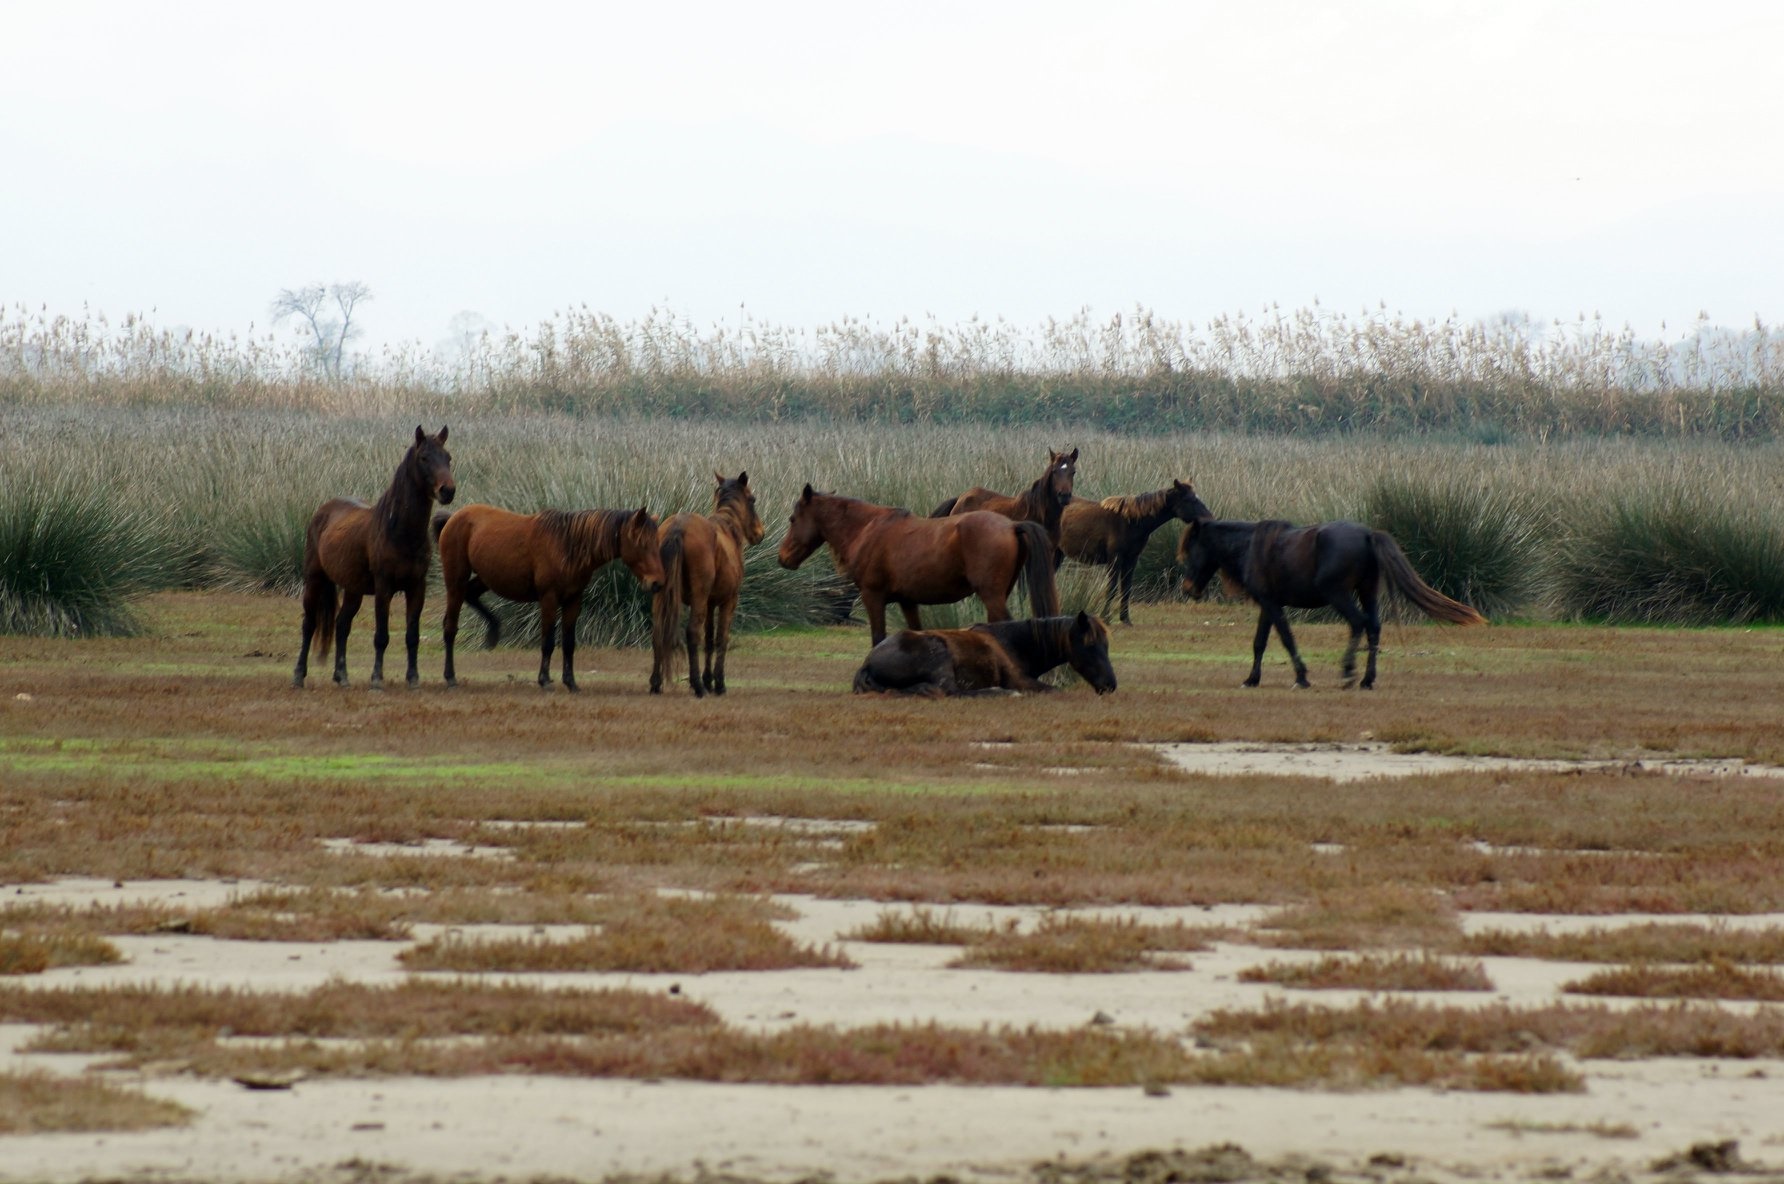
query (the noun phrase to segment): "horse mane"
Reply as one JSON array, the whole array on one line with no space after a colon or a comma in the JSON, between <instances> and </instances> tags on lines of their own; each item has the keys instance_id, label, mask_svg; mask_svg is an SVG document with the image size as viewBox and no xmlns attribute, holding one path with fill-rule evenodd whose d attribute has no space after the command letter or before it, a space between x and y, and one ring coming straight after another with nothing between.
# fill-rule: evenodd
<instances>
[{"instance_id":1,"label":"horse mane","mask_svg":"<svg viewBox=\"0 0 1784 1184\"><path fill-rule=\"evenodd\" d=\"M419 443L410 445L394 474L392 480L373 505L372 516L385 538L411 548L427 546L431 538L429 516L417 519L414 513L415 504L419 499L425 506L432 505L432 499L417 488L412 472L417 466Z\"/></svg>"},{"instance_id":2,"label":"horse mane","mask_svg":"<svg viewBox=\"0 0 1784 1184\"><path fill-rule=\"evenodd\" d=\"M1070 634L1076 619L1075 614L976 624L972 628L990 633L998 642L1032 677L1065 661L1070 652ZM1106 641L1107 629L1099 620L1097 625Z\"/></svg>"},{"instance_id":3,"label":"horse mane","mask_svg":"<svg viewBox=\"0 0 1784 1184\"><path fill-rule=\"evenodd\" d=\"M597 509L570 511L547 509L539 513L538 520L543 530L563 547L567 555L596 556L617 556L620 531L637 511L629 509L619 510Z\"/></svg>"},{"instance_id":4,"label":"horse mane","mask_svg":"<svg viewBox=\"0 0 1784 1184\"><path fill-rule=\"evenodd\" d=\"M1155 491L1130 495L1117 495L1105 498L1099 503L1101 507L1119 515L1129 521L1139 521L1160 511L1166 504L1174 491L1174 487Z\"/></svg>"}]
</instances>

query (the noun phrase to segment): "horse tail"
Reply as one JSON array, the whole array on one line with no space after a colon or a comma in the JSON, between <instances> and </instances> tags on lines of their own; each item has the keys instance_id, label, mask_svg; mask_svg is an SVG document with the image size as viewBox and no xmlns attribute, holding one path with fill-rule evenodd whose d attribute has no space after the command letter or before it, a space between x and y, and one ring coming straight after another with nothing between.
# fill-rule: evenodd
<instances>
[{"instance_id":1,"label":"horse tail","mask_svg":"<svg viewBox=\"0 0 1784 1184\"><path fill-rule=\"evenodd\" d=\"M1427 585L1413 568L1396 541L1386 531L1372 530L1371 539L1378 564L1394 588L1403 596L1431 618L1461 625L1487 624L1487 619L1472 607L1450 598Z\"/></svg>"},{"instance_id":2,"label":"horse tail","mask_svg":"<svg viewBox=\"0 0 1784 1184\"><path fill-rule=\"evenodd\" d=\"M664 574L664 584L654 597L652 608L652 636L653 654L665 680L673 680L680 651L678 632L683 607L684 557L683 528L678 522L663 530L660 542L660 553Z\"/></svg>"},{"instance_id":3,"label":"horse tail","mask_svg":"<svg viewBox=\"0 0 1784 1184\"><path fill-rule=\"evenodd\" d=\"M1054 574L1054 543L1044 527L1035 521L1012 522L1023 552L1019 579L1029 602L1031 616L1048 617L1060 615L1060 601Z\"/></svg>"},{"instance_id":4,"label":"horse tail","mask_svg":"<svg viewBox=\"0 0 1784 1184\"><path fill-rule=\"evenodd\" d=\"M311 642L312 661L324 663L332 649L338 610L339 590L324 570L320 555L321 535L327 519L320 509L312 518L306 530L303 570L304 578L302 601L306 616L314 610L316 626Z\"/></svg>"},{"instance_id":5,"label":"horse tail","mask_svg":"<svg viewBox=\"0 0 1784 1184\"><path fill-rule=\"evenodd\" d=\"M437 548L443 530L453 511L441 508L435 511L430 521L431 536L434 543Z\"/></svg>"},{"instance_id":6,"label":"horse tail","mask_svg":"<svg viewBox=\"0 0 1784 1184\"><path fill-rule=\"evenodd\" d=\"M929 513L928 518L946 518L951 516L959 499L957 495L946 500Z\"/></svg>"},{"instance_id":7,"label":"horse tail","mask_svg":"<svg viewBox=\"0 0 1784 1184\"><path fill-rule=\"evenodd\" d=\"M481 601L480 593L474 592L465 597L463 603L473 609L483 621L485 628L484 649L492 649L498 644L501 631L500 618Z\"/></svg>"}]
</instances>

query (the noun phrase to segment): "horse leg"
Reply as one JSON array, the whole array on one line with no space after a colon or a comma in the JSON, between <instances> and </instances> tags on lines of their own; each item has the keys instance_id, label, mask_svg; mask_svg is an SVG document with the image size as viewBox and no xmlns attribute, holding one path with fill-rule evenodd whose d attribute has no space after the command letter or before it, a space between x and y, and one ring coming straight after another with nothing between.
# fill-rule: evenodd
<instances>
[{"instance_id":1,"label":"horse leg","mask_svg":"<svg viewBox=\"0 0 1784 1184\"><path fill-rule=\"evenodd\" d=\"M342 686L348 685L346 662L346 643L353 619L358 612L363 600L363 593L343 589L342 600L336 623L336 651L333 681Z\"/></svg>"},{"instance_id":2,"label":"horse leg","mask_svg":"<svg viewBox=\"0 0 1784 1184\"><path fill-rule=\"evenodd\" d=\"M706 690L718 693L715 689L715 647L716 619L719 609L717 602L709 602L704 621L704 662L701 677L702 684Z\"/></svg>"},{"instance_id":3,"label":"horse leg","mask_svg":"<svg viewBox=\"0 0 1784 1184\"><path fill-rule=\"evenodd\" d=\"M301 642L293 673L293 687L301 690L306 680L309 653L318 624L319 610L318 599L321 593L308 579L305 584L302 600Z\"/></svg>"},{"instance_id":4,"label":"horse leg","mask_svg":"<svg viewBox=\"0 0 1784 1184\"><path fill-rule=\"evenodd\" d=\"M1348 593L1341 592L1329 598L1330 606L1344 618L1350 629L1348 642L1343 655L1341 671L1344 688L1348 689L1356 685L1355 668L1356 652L1366 626L1366 617Z\"/></svg>"},{"instance_id":5,"label":"horse leg","mask_svg":"<svg viewBox=\"0 0 1784 1184\"><path fill-rule=\"evenodd\" d=\"M886 603L883 595L878 592L871 592L861 589L860 599L870 627L870 645L877 645L886 638L885 615Z\"/></svg>"},{"instance_id":6,"label":"horse leg","mask_svg":"<svg viewBox=\"0 0 1784 1184\"><path fill-rule=\"evenodd\" d=\"M702 595L690 597L689 610L684 629L684 639L688 662L688 681L695 698L702 698L705 693L699 658L699 633L700 623L705 620L707 609L706 597Z\"/></svg>"},{"instance_id":7,"label":"horse leg","mask_svg":"<svg viewBox=\"0 0 1784 1184\"><path fill-rule=\"evenodd\" d=\"M1306 689L1310 686L1307 676L1307 668L1299 653L1284 610L1281 606L1272 604L1269 608L1276 631L1289 655L1295 672L1295 684L1297 688Z\"/></svg>"},{"instance_id":8,"label":"horse leg","mask_svg":"<svg viewBox=\"0 0 1784 1184\"><path fill-rule=\"evenodd\" d=\"M922 630L920 607L915 601L900 601L899 605L908 629L913 631Z\"/></svg>"},{"instance_id":9,"label":"horse leg","mask_svg":"<svg viewBox=\"0 0 1784 1184\"><path fill-rule=\"evenodd\" d=\"M1120 624L1131 625L1130 609L1131 589L1138 556L1124 557L1120 564Z\"/></svg>"},{"instance_id":10,"label":"horse leg","mask_svg":"<svg viewBox=\"0 0 1784 1184\"><path fill-rule=\"evenodd\" d=\"M406 620L405 640L407 661L405 685L412 690L419 685L418 658L420 631L420 621L424 606L426 586L424 580L418 580L404 593Z\"/></svg>"},{"instance_id":11,"label":"horse leg","mask_svg":"<svg viewBox=\"0 0 1784 1184\"><path fill-rule=\"evenodd\" d=\"M1119 560L1111 561L1106 574L1105 601L1100 614L1108 620L1120 589Z\"/></svg>"},{"instance_id":12,"label":"horse leg","mask_svg":"<svg viewBox=\"0 0 1784 1184\"><path fill-rule=\"evenodd\" d=\"M1376 676L1377 659L1381 630L1378 598L1375 589L1362 589L1359 594L1365 619L1365 628L1367 639L1367 654L1365 674L1360 686L1365 690L1373 689Z\"/></svg>"},{"instance_id":13,"label":"horse leg","mask_svg":"<svg viewBox=\"0 0 1784 1184\"><path fill-rule=\"evenodd\" d=\"M539 601L541 625L541 659L537 681L541 689L547 689L551 686L550 663L555 644L555 633L557 625L558 607L556 595L550 592L541 594Z\"/></svg>"},{"instance_id":14,"label":"horse leg","mask_svg":"<svg viewBox=\"0 0 1784 1184\"><path fill-rule=\"evenodd\" d=\"M442 624L442 640L445 652L443 675L445 684L449 689L456 686L455 666L454 662L455 644L464 597L463 588L449 582L446 588L446 604Z\"/></svg>"},{"instance_id":15,"label":"horse leg","mask_svg":"<svg viewBox=\"0 0 1784 1184\"><path fill-rule=\"evenodd\" d=\"M1261 666L1263 655L1267 647L1272 621L1269 609L1260 607L1260 614L1254 636L1254 662L1249 675L1242 685L1251 688L1259 687L1261 680Z\"/></svg>"},{"instance_id":16,"label":"horse leg","mask_svg":"<svg viewBox=\"0 0 1784 1184\"><path fill-rule=\"evenodd\" d=\"M737 600L733 598L718 608L718 630L715 680L709 687L716 695L722 695L726 692L725 677L725 667L733 618L737 607Z\"/></svg>"},{"instance_id":17,"label":"horse leg","mask_svg":"<svg viewBox=\"0 0 1784 1184\"><path fill-rule=\"evenodd\" d=\"M382 666L389 641L389 612L393 591L389 586L377 585L374 589L374 661L369 687L374 690L381 690L383 686Z\"/></svg>"},{"instance_id":18,"label":"horse leg","mask_svg":"<svg viewBox=\"0 0 1784 1184\"><path fill-rule=\"evenodd\" d=\"M579 595L562 606L561 622L562 682L567 691L575 692L579 691L574 672L575 630L581 606L581 599Z\"/></svg>"}]
</instances>

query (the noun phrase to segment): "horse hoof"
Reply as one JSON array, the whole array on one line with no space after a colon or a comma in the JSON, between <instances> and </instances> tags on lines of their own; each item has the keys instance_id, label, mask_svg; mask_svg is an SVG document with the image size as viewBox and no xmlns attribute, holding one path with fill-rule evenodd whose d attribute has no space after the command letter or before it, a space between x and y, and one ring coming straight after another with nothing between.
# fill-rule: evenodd
<instances>
[{"instance_id":1,"label":"horse hoof","mask_svg":"<svg viewBox=\"0 0 1784 1184\"><path fill-rule=\"evenodd\" d=\"M456 688L457 684L456 678L450 677L444 680L444 686L448 689Z\"/></svg>"},{"instance_id":2,"label":"horse hoof","mask_svg":"<svg viewBox=\"0 0 1784 1184\"><path fill-rule=\"evenodd\" d=\"M1297 679L1294 685L1296 689L1310 689L1311 683L1304 679Z\"/></svg>"},{"instance_id":3,"label":"horse hoof","mask_svg":"<svg viewBox=\"0 0 1784 1184\"><path fill-rule=\"evenodd\" d=\"M384 687L383 679L374 677L369 683L369 689L373 691L382 691Z\"/></svg>"},{"instance_id":4,"label":"horse hoof","mask_svg":"<svg viewBox=\"0 0 1784 1184\"><path fill-rule=\"evenodd\" d=\"M571 681L566 681L562 684L565 691L571 693L579 693L580 688L577 684Z\"/></svg>"}]
</instances>

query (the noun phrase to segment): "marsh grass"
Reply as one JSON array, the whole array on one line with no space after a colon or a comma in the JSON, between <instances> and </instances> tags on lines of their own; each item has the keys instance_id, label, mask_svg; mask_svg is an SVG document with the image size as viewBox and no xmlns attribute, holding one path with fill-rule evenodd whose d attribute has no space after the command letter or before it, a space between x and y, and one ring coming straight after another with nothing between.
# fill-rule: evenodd
<instances>
[{"instance_id":1,"label":"marsh grass","mask_svg":"<svg viewBox=\"0 0 1784 1184\"><path fill-rule=\"evenodd\" d=\"M845 940L898 944L966 945L996 930L991 924L969 925L955 921L951 913L919 907L905 910L883 910L873 921L843 935Z\"/></svg>"},{"instance_id":2,"label":"marsh grass","mask_svg":"<svg viewBox=\"0 0 1784 1184\"><path fill-rule=\"evenodd\" d=\"M1545 555L1536 492L1491 484L1478 475L1449 473L1431 479L1385 474L1364 491L1358 513L1361 522L1392 535L1422 578L1436 590L1475 608L1490 618L1534 604L1544 578Z\"/></svg>"},{"instance_id":3,"label":"marsh grass","mask_svg":"<svg viewBox=\"0 0 1784 1184\"><path fill-rule=\"evenodd\" d=\"M1565 984L1562 989L1569 994L1658 998L1748 1000L1767 1002L1784 1002L1784 976L1774 970L1747 968L1716 960L1707 965L1681 968L1640 965L1603 970Z\"/></svg>"},{"instance_id":4,"label":"marsh grass","mask_svg":"<svg viewBox=\"0 0 1784 1184\"><path fill-rule=\"evenodd\" d=\"M1048 914L1032 930L998 929L975 936L950 967L1046 973L1112 973L1145 970L1190 970L1186 960L1156 955L1209 949L1203 933L1184 924L1157 925L1141 923L1137 918L1089 918Z\"/></svg>"},{"instance_id":5,"label":"marsh grass","mask_svg":"<svg viewBox=\"0 0 1784 1184\"><path fill-rule=\"evenodd\" d=\"M1387 885L1322 897L1312 902L1289 906L1267 917L1253 932L1253 939L1264 945L1304 949L1339 950L1413 947L1441 951L1453 948L1462 934L1453 903L1442 893L1410 886Z\"/></svg>"},{"instance_id":6,"label":"marsh grass","mask_svg":"<svg viewBox=\"0 0 1784 1184\"><path fill-rule=\"evenodd\" d=\"M1784 928L1738 928L1716 924L1648 922L1634 925L1597 927L1571 932L1488 930L1470 934L1462 940L1461 952L1479 956L1504 956L1580 962L1727 963L1784 963Z\"/></svg>"},{"instance_id":7,"label":"marsh grass","mask_svg":"<svg viewBox=\"0 0 1784 1184\"><path fill-rule=\"evenodd\" d=\"M1325 956L1313 962L1272 962L1243 969L1237 977L1241 982L1268 983L1299 989L1347 989L1373 991L1493 991L1493 983L1478 962L1460 962L1423 952L1416 954L1368 955L1357 957Z\"/></svg>"},{"instance_id":8,"label":"marsh grass","mask_svg":"<svg viewBox=\"0 0 1784 1184\"><path fill-rule=\"evenodd\" d=\"M797 943L773 926L760 902L730 897L685 898L641 896L611 907L596 930L575 938L469 938L452 933L402 951L398 960L410 970L473 972L551 972L594 971L642 973L744 971L819 967L845 969L855 965L842 954Z\"/></svg>"},{"instance_id":9,"label":"marsh grass","mask_svg":"<svg viewBox=\"0 0 1784 1184\"><path fill-rule=\"evenodd\" d=\"M136 1131L187 1124L193 1118L190 1109L170 1101L152 1098L134 1090L124 1089L90 1076L62 1077L36 1072L0 1072L0 1135Z\"/></svg>"},{"instance_id":10,"label":"marsh grass","mask_svg":"<svg viewBox=\"0 0 1784 1184\"><path fill-rule=\"evenodd\" d=\"M88 933L55 929L30 929L19 932L5 932L6 922L0 918L0 976L34 974L48 970L72 966L106 965L122 961L122 955L114 944Z\"/></svg>"}]
</instances>

